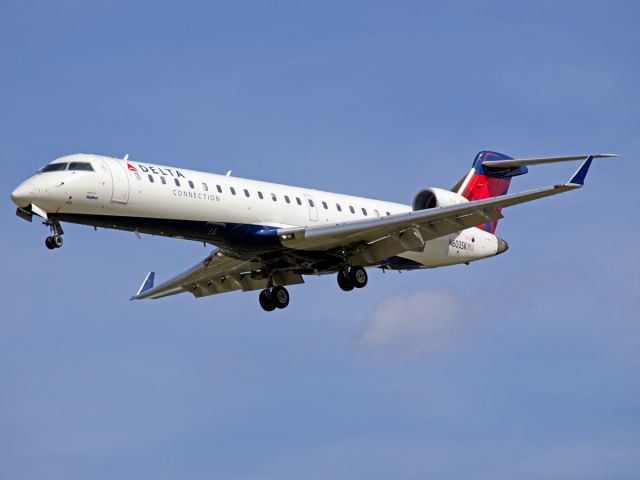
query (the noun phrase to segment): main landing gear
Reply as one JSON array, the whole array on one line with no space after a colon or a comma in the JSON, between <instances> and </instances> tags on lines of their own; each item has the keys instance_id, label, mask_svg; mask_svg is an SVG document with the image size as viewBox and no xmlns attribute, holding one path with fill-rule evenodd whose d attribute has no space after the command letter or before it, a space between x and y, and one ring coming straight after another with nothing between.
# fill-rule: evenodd
<instances>
[{"instance_id":1,"label":"main landing gear","mask_svg":"<svg viewBox=\"0 0 640 480\"><path fill-rule=\"evenodd\" d=\"M46 247L51 250L62 247L63 243L63 240L61 235L55 235L46 237L45 242Z\"/></svg>"},{"instance_id":2,"label":"main landing gear","mask_svg":"<svg viewBox=\"0 0 640 480\"><path fill-rule=\"evenodd\" d=\"M341 289L345 291L350 291L356 288L363 288L368 283L368 275L365 269L360 266L352 266L347 269L339 271L337 277L338 284Z\"/></svg>"},{"instance_id":3,"label":"main landing gear","mask_svg":"<svg viewBox=\"0 0 640 480\"><path fill-rule=\"evenodd\" d=\"M272 311L276 309L283 309L288 306L290 299L289 294L286 288L281 286L277 286L270 289L262 290L259 295L259 302L262 308L266 311Z\"/></svg>"},{"instance_id":4,"label":"main landing gear","mask_svg":"<svg viewBox=\"0 0 640 480\"><path fill-rule=\"evenodd\" d=\"M282 309L286 308L289 304L290 299L289 294L286 288L282 286L277 286L272 288L268 288L261 291L259 295L259 302L261 307L266 311L273 311L277 308ZM345 291L350 291L356 288L362 288L366 286L368 281L368 275L365 269L360 266L351 266L339 271L337 277L338 283L341 289Z\"/></svg>"},{"instance_id":5,"label":"main landing gear","mask_svg":"<svg viewBox=\"0 0 640 480\"><path fill-rule=\"evenodd\" d=\"M51 233L52 234L45 239L45 244L47 248L51 250L62 247L63 243L62 235L63 233L62 227L60 226L59 222L47 219L44 224L50 227Z\"/></svg>"}]
</instances>

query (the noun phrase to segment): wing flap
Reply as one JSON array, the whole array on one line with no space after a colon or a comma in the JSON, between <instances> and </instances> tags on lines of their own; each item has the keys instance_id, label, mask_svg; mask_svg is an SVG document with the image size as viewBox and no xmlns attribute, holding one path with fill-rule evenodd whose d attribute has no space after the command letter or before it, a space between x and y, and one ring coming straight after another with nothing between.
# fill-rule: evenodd
<instances>
[{"instance_id":1,"label":"wing flap","mask_svg":"<svg viewBox=\"0 0 640 480\"><path fill-rule=\"evenodd\" d=\"M375 242L385 237L393 235L400 235L413 228L419 228L424 241L436 238L484 223L503 218L499 211L492 207L483 207L479 205L473 209L467 208L461 212L443 211L454 207L424 210L402 214L393 215L377 220L358 221L327 227L308 228L303 230L283 230L280 234L285 246L302 250L328 250L360 242ZM397 242L400 246L405 247L401 242ZM398 251L404 251L401 247Z\"/></svg>"},{"instance_id":2,"label":"wing flap","mask_svg":"<svg viewBox=\"0 0 640 480\"><path fill-rule=\"evenodd\" d=\"M142 287L138 294L132 296L130 300L153 299L185 292L189 292L197 296L202 296L242 289L244 289L240 279L244 273L258 271L263 267L261 263L244 260L225 255L219 248L213 252L202 261L183 273L159 285L144 289ZM144 288L147 281L145 278ZM249 283L244 284L249 287Z\"/></svg>"},{"instance_id":3,"label":"wing flap","mask_svg":"<svg viewBox=\"0 0 640 480\"><path fill-rule=\"evenodd\" d=\"M302 276L292 271L279 271L272 272L268 275L262 262L256 259L248 260L237 258L226 254L218 248L203 260L183 273L156 286L153 285L153 273L148 275L137 294L129 298L132 300L155 299L182 293L192 293L196 298L239 290L250 291L267 288L268 284L277 285L290 285L304 283Z\"/></svg>"}]
</instances>

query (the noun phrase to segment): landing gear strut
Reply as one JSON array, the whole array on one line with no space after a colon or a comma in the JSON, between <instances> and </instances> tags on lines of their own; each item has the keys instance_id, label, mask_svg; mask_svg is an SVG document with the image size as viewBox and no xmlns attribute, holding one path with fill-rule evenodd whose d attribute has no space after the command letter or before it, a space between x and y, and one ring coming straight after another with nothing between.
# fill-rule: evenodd
<instances>
[{"instance_id":1,"label":"landing gear strut","mask_svg":"<svg viewBox=\"0 0 640 480\"><path fill-rule=\"evenodd\" d=\"M262 308L266 311L272 311L276 309L283 309L288 306L290 299L289 293L285 287L278 286L273 288L262 290L259 295L259 302Z\"/></svg>"},{"instance_id":2,"label":"landing gear strut","mask_svg":"<svg viewBox=\"0 0 640 480\"><path fill-rule=\"evenodd\" d=\"M62 235L63 233L62 227L60 226L59 222L47 219L44 224L50 227L51 233L52 234L45 239L45 244L47 248L51 250L62 247L63 243Z\"/></svg>"},{"instance_id":3,"label":"landing gear strut","mask_svg":"<svg viewBox=\"0 0 640 480\"><path fill-rule=\"evenodd\" d=\"M356 288L363 288L368 283L368 276L366 270L360 266L352 266L347 269L339 271L337 277L338 284L341 289L345 291L350 291Z\"/></svg>"}]
</instances>

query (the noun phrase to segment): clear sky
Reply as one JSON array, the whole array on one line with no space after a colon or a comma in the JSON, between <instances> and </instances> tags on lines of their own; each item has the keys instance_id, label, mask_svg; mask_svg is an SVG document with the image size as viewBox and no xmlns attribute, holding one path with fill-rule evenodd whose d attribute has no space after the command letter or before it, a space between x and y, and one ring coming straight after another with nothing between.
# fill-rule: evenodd
<instances>
[{"instance_id":1,"label":"clear sky","mask_svg":"<svg viewBox=\"0 0 640 480\"><path fill-rule=\"evenodd\" d=\"M638 2L539 1L531 2L278 2L58 1L0 0L0 143L2 154L2 315L0 321L0 479L427 479L636 479L640 477L640 297L637 212L638 154L640 150L640 8ZM63 154L89 152L219 172L409 203L419 189L430 186L450 187L467 171L477 150L492 149L520 157L607 152L623 154L620 159L595 161L583 190L509 209L497 230L512 246L505 255L467 266L399 274L372 271L367 289L342 293L333 277L309 278L306 285L291 287L291 307L268 315L260 310L255 293L236 293L196 300L186 295L156 301L128 302L149 269L161 280L187 268L208 254L201 244L67 225L64 248L51 252L44 247L45 227L15 218L10 191L40 166ZM512 182L512 192L565 181L578 165L542 166Z\"/></svg>"}]
</instances>

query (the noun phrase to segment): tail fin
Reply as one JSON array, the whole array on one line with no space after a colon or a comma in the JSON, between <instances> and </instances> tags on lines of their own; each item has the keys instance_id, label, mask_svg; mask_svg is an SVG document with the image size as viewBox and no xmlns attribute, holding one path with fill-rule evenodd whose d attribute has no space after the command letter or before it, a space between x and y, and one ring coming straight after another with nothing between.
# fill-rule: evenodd
<instances>
[{"instance_id":1,"label":"tail fin","mask_svg":"<svg viewBox=\"0 0 640 480\"><path fill-rule=\"evenodd\" d=\"M476 156L474 160L473 165L469 173L460 184L456 192L470 201L480 200L507 194L512 177L525 174L529 171L526 166L490 167L482 164L484 162L502 160L513 160L512 158L500 153L489 151L481 151ZM496 230L498 219L479 226L478 227L493 234Z\"/></svg>"}]
</instances>

